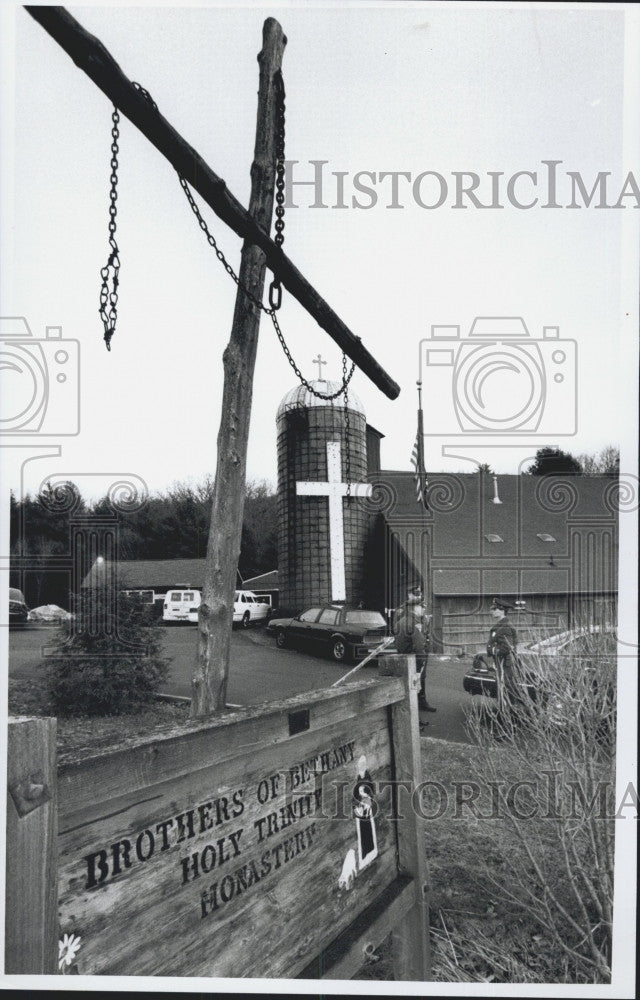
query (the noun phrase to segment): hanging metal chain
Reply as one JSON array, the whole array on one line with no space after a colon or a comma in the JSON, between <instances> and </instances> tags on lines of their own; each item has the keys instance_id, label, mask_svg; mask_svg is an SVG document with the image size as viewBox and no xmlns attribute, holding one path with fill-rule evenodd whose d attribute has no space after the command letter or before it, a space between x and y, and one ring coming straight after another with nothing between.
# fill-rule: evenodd
<instances>
[{"instance_id":1,"label":"hanging metal chain","mask_svg":"<svg viewBox=\"0 0 640 1000\"><path fill-rule=\"evenodd\" d=\"M335 393L329 394L318 392L304 377L296 364L286 343L276 316L282 302L282 286L279 278L274 277L269 290L269 307L265 306L240 280L238 275L226 258L202 215L185 178L178 172L179 182L202 231L226 272L255 306L271 318L275 331L288 361L301 384L315 397L326 400L332 400L344 393L345 407L348 399L347 388L355 371L354 361L347 376L346 356L343 352L343 382ZM276 101L276 172L275 244L281 248L284 241L285 213L285 95L284 81L280 70L275 75L277 93ZM112 151L111 198L109 232L112 251L107 267L102 269L103 285L101 292L101 316L108 297L105 274L113 260L117 263L114 278L114 291L111 296L112 310L112 323L108 326L107 318L103 317L107 347L115 329L119 262L118 249L115 240L115 209L118 164L117 157L117 147L119 114L114 106L114 123ZM133 85L157 112L159 108L148 91L134 80ZM347 408L347 430L349 417Z\"/></svg>"},{"instance_id":2,"label":"hanging metal chain","mask_svg":"<svg viewBox=\"0 0 640 1000\"><path fill-rule=\"evenodd\" d=\"M106 265L100 271L102 279L99 302L99 313L104 326L104 339L108 350L110 350L110 342L116 328L120 261L119 250L116 240L116 224L117 206L119 117L119 112L114 105L112 116L113 128L112 126L111 160L109 220L108 228L109 236L108 242L111 249Z\"/></svg>"},{"instance_id":3,"label":"hanging metal chain","mask_svg":"<svg viewBox=\"0 0 640 1000\"><path fill-rule=\"evenodd\" d=\"M337 398L345 392L356 368L354 361L348 374L344 377L341 385L333 394L327 394L317 391L311 383L305 379L292 356L286 343L280 327L274 310L266 309L264 311L269 315L272 321L277 335L286 357L289 363L301 384L315 397L329 401ZM346 355L343 354L343 368L346 372Z\"/></svg>"},{"instance_id":4,"label":"hanging metal chain","mask_svg":"<svg viewBox=\"0 0 640 1000\"><path fill-rule=\"evenodd\" d=\"M284 241L285 212L285 91L282 73L278 70L275 77L277 94L276 101L276 179L275 183L276 191L275 197L276 203L275 213L276 217L274 242L280 249ZM269 304L271 309L274 313L280 309L282 302L282 288L280 278L274 276L269 289Z\"/></svg>"},{"instance_id":5,"label":"hanging metal chain","mask_svg":"<svg viewBox=\"0 0 640 1000\"><path fill-rule=\"evenodd\" d=\"M347 363L345 354L343 352L343 374L344 396L345 418L345 468L347 489L346 491L347 503L350 504L352 499L351 492L351 474L350 451L350 415L348 393L348 380L346 374Z\"/></svg>"}]
</instances>

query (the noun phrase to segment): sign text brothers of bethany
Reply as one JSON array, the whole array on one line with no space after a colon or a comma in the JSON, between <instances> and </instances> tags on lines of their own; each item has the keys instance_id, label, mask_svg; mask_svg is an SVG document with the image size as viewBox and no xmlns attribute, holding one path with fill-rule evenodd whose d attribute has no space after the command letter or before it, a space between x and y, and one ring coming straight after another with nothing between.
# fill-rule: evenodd
<instances>
[{"instance_id":1,"label":"sign text brothers of bethany","mask_svg":"<svg viewBox=\"0 0 640 1000\"><path fill-rule=\"evenodd\" d=\"M158 822L152 829L146 828L131 837L125 837L86 856L87 890L102 885L138 864L145 864L177 844L189 847L189 842L211 832L221 834L176 860L176 878L184 885L224 868L226 873L200 892L201 917L206 916L293 860L299 854L312 846L316 831L316 822L298 825L314 816L322 806L323 784L317 780L321 776L354 761L355 740L346 743L323 752L290 768L288 774L277 772L262 779L254 789L237 788L229 795L211 799ZM241 823L247 801L250 794L268 811L254 819L249 830ZM263 848L258 862L252 858L230 871L225 866L243 855L247 848L256 844ZM280 799L285 788L291 795L285 805L268 808ZM275 836L291 829L295 824L299 827L289 836L279 839ZM317 783L311 791L301 791L312 779Z\"/></svg>"},{"instance_id":2,"label":"sign text brothers of bethany","mask_svg":"<svg viewBox=\"0 0 640 1000\"><path fill-rule=\"evenodd\" d=\"M76 968L80 974L294 977L350 926L359 913L381 896L398 876L395 829L386 808L376 809L377 783L393 780L390 727L387 706L404 698L403 682L392 677L384 681L362 681L330 694L321 691L283 704L309 707L310 729L290 736L287 711L271 707L239 713L238 720L217 720L188 733L177 732L60 767L59 779L59 932L82 937Z\"/></svg>"}]
</instances>

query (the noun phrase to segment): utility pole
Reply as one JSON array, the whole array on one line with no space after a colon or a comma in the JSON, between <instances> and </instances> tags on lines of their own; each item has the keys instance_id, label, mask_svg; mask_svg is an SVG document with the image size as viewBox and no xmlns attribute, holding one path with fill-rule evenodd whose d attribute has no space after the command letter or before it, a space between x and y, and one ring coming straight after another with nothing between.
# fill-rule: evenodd
<instances>
[{"instance_id":1,"label":"utility pole","mask_svg":"<svg viewBox=\"0 0 640 1000\"><path fill-rule=\"evenodd\" d=\"M198 648L192 682L191 717L202 717L225 708L228 676L234 593L241 540L246 478L246 458L260 317L259 309L244 292L245 286L258 301L262 301L266 267L265 253L247 238L243 244L239 280L230 339L223 356L224 382L221 418L217 442L218 454L204 582L198 622ZM268 18L263 25L263 47L257 59L260 65L257 121L250 201L248 212L264 232L270 232L273 211L276 159L276 131L277 73L280 69L286 40L280 25L274 18Z\"/></svg>"}]
</instances>

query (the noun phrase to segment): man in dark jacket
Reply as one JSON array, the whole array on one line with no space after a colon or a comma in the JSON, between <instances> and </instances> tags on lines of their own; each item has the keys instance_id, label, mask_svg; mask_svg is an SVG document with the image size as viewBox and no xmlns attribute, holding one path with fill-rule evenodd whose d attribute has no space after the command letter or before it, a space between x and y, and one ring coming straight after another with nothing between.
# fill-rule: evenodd
<instances>
[{"instance_id":1,"label":"man in dark jacket","mask_svg":"<svg viewBox=\"0 0 640 1000\"><path fill-rule=\"evenodd\" d=\"M418 697L418 707L424 711L435 712L435 708L430 706L426 698L425 690L426 670L430 645L430 617L427 613L422 602L422 589L418 586L411 589L404 604L396 612L394 622L395 646L398 653L414 653L416 657L416 669L420 674L420 689Z\"/></svg>"},{"instance_id":2,"label":"man in dark jacket","mask_svg":"<svg viewBox=\"0 0 640 1000\"><path fill-rule=\"evenodd\" d=\"M495 664L498 688L497 692L499 700L503 702L503 707L516 707L522 700L517 681L518 662L516 653L517 643L517 635L508 618L508 612L513 609L513 605L500 598L494 598L491 607L491 614L494 620L494 624L490 631L489 639L487 645L487 653L492 657Z\"/></svg>"}]
</instances>

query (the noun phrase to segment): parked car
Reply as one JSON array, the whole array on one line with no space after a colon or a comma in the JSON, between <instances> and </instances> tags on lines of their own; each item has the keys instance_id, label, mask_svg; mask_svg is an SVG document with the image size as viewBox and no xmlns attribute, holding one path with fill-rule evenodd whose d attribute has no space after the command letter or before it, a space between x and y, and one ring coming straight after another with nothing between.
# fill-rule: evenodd
<instances>
[{"instance_id":1,"label":"parked car","mask_svg":"<svg viewBox=\"0 0 640 1000\"><path fill-rule=\"evenodd\" d=\"M312 649L330 655L335 661L359 660L368 655L388 634L387 623L381 612L332 604L312 607L293 618L271 619L266 630L275 637L277 646L281 648L288 645Z\"/></svg>"},{"instance_id":2,"label":"parked car","mask_svg":"<svg viewBox=\"0 0 640 1000\"><path fill-rule=\"evenodd\" d=\"M614 628L605 628L598 639L593 638L601 632L599 626L594 626L566 631L531 644L518 644L517 653L528 694L535 699L538 688L542 661L549 657L562 656L578 657L585 660L585 667L593 663L594 657L594 647L597 646L597 656L616 655L616 637ZM473 658L472 668L463 676L463 689L470 694L497 698L497 682L496 673L492 658L485 654L478 654Z\"/></svg>"},{"instance_id":3,"label":"parked car","mask_svg":"<svg viewBox=\"0 0 640 1000\"><path fill-rule=\"evenodd\" d=\"M23 593L17 588L9 587L9 625L22 625L27 622L29 611Z\"/></svg>"},{"instance_id":4,"label":"parked car","mask_svg":"<svg viewBox=\"0 0 640 1000\"><path fill-rule=\"evenodd\" d=\"M198 611L201 601L201 592L192 588L188 589L176 589L167 592L164 600L162 617L164 622L171 622L182 621L197 624L198 618Z\"/></svg>"},{"instance_id":5,"label":"parked car","mask_svg":"<svg viewBox=\"0 0 640 1000\"><path fill-rule=\"evenodd\" d=\"M268 620L271 610L271 605L262 596L258 595L251 591L239 590L235 592L235 598L233 616L233 624L239 624L244 628L248 628L251 622Z\"/></svg>"},{"instance_id":6,"label":"parked car","mask_svg":"<svg viewBox=\"0 0 640 1000\"><path fill-rule=\"evenodd\" d=\"M46 624L59 624L63 622L69 621L73 618L72 614L59 606L54 604L47 604L31 609L28 616L29 622L36 622Z\"/></svg>"}]
</instances>

